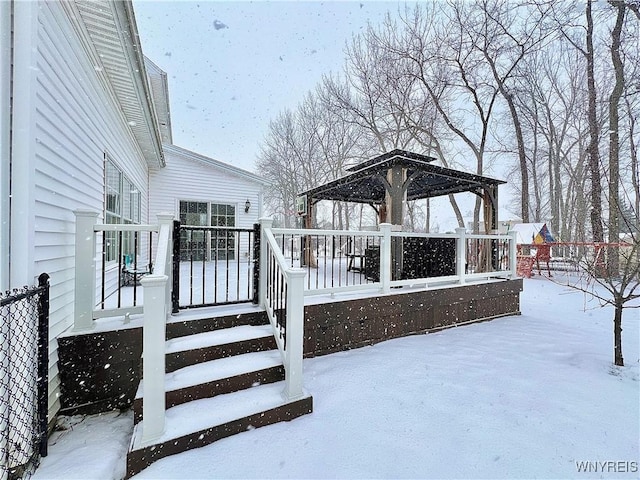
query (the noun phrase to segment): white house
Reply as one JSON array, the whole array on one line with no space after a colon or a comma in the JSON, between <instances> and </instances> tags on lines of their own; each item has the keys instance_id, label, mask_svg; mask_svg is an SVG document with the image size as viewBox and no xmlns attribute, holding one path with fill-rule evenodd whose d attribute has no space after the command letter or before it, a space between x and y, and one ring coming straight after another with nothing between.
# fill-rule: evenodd
<instances>
[{"instance_id":1,"label":"white house","mask_svg":"<svg viewBox=\"0 0 640 480\"><path fill-rule=\"evenodd\" d=\"M182 224L200 226L222 226L242 228L251 228L256 222L262 209L263 189L269 184L263 178L233 166L173 145L163 145L164 151L167 162L164 168L152 170L150 176L150 211L152 215L161 212L172 212ZM226 258L228 253L233 257L240 256L247 256L249 252L222 252L212 251L219 247L211 245L208 255Z\"/></svg>"},{"instance_id":2,"label":"white house","mask_svg":"<svg viewBox=\"0 0 640 480\"><path fill-rule=\"evenodd\" d=\"M28 2L11 0L0 3L0 290L33 284L41 272L50 274L49 391L49 420L60 410L60 387L56 338L73 324L75 287L75 210L97 211L99 223L153 223L157 212L168 211L181 215L181 201L207 205L207 222L214 218L211 209L218 205L231 207L224 213L239 225L250 225L260 216L264 182L257 176L171 145L172 141L166 74L143 57L131 1L100 1ZM104 253L115 270L116 251L111 244ZM245 214L247 200L252 205Z\"/></svg>"}]
</instances>

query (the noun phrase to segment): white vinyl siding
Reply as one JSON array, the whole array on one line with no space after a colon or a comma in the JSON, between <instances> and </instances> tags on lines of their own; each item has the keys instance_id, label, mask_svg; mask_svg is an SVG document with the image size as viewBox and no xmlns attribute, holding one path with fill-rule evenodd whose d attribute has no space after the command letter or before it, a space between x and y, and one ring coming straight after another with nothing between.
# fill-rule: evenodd
<instances>
[{"instance_id":1,"label":"white vinyl siding","mask_svg":"<svg viewBox=\"0 0 640 480\"><path fill-rule=\"evenodd\" d=\"M214 165L198 160L199 156L186 151L183 155L179 147L165 147L166 167L159 171L153 170L150 176L150 196L149 211L152 218L157 214L163 212L172 212L179 219L179 201L192 201L218 204L231 205L235 207L236 228L251 228L258 220L261 213L262 201L262 184L246 177L218 168ZM250 212L246 213L244 206L248 199L251 204Z\"/></svg>"},{"instance_id":2,"label":"white vinyl siding","mask_svg":"<svg viewBox=\"0 0 640 480\"><path fill-rule=\"evenodd\" d=\"M117 159L125 175L140 189L142 222L147 222L148 176L147 164L104 80L100 78L100 67L92 63L63 9L63 2L39 2L37 50L36 120L35 139L34 208L29 211L35 225L32 249L34 253L35 275L45 271L51 276L49 403L51 416L60 408L56 337L73 324L74 278L74 243L75 221L73 210L88 209L100 212L99 222L103 221L104 203L104 162L105 152Z\"/></svg>"}]
</instances>

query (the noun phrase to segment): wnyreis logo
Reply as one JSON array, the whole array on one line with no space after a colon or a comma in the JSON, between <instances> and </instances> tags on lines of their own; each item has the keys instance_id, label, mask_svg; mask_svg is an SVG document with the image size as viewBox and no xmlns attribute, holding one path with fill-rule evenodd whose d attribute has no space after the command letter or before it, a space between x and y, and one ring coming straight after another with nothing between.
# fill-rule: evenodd
<instances>
[{"instance_id":1,"label":"wnyreis logo","mask_svg":"<svg viewBox=\"0 0 640 480\"><path fill-rule=\"evenodd\" d=\"M595 462L589 461L576 461L576 468L579 473L634 473L638 472L638 461L599 461Z\"/></svg>"}]
</instances>

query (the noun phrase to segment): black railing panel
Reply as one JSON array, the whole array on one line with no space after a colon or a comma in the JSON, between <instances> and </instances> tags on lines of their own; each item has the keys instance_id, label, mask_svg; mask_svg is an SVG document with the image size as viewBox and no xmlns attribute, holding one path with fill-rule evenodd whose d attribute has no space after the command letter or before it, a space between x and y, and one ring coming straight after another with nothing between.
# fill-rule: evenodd
<instances>
[{"instance_id":1,"label":"black railing panel","mask_svg":"<svg viewBox=\"0 0 640 480\"><path fill-rule=\"evenodd\" d=\"M48 363L49 295L49 277L46 273L40 275L38 287L27 287L0 294L0 335L2 339L0 346L0 451L0 471L2 478L16 479L32 474L39 463L39 459L47 455Z\"/></svg>"},{"instance_id":2,"label":"black railing panel","mask_svg":"<svg viewBox=\"0 0 640 480\"><path fill-rule=\"evenodd\" d=\"M102 237L97 244L101 245L100 260L96 263L99 270L97 276L98 286L97 310L108 310L141 306L143 304L141 280L144 276L153 273L153 257L157 242L157 232L145 230L129 230L125 231L121 230L113 231L103 231L97 234ZM108 254L113 250L115 257L111 259ZM116 247L111 246L109 242L117 242Z\"/></svg>"},{"instance_id":3,"label":"black railing panel","mask_svg":"<svg viewBox=\"0 0 640 480\"><path fill-rule=\"evenodd\" d=\"M257 228L250 229L226 227L189 226L181 225L174 232L174 288L177 293L177 308L189 308L248 302L257 302L257 277L259 248Z\"/></svg>"},{"instance_id":4,"label":"black railing panel","mask_svg":"<svg viewBox=\"0 0 640 480\"><path fill-rule=\"evenodd\" d=\"M379 255L380 235L361 235L355 236L346 231L344 234L305 234L279 233L277 237L277 244L284 247L282 252L290 267L306 269L307 273L305 280L305 290L327 289L362 285L379 281Z\"/></svg>"}]
</instances>

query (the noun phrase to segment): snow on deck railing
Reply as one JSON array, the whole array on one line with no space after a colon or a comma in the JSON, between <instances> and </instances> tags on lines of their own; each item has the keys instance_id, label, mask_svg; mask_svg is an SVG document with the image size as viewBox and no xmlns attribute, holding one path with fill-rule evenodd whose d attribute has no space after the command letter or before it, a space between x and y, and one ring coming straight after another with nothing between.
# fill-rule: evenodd
<instances>
[{"instance_id":1,"label":"snow on deck railing","mask_svg":"<svg viewBox=\"0 0 640 480\"><path fill-rule=\"evenodd\" d=\"M274 331L277 345L282 357L285 370L285 389L282 396L287 400L293 400L303 396L303 380L302 376L303 358L304 300L304 278L306 273L303 269L290 267L287 262L271 231L272 219L261 219L260 264L260 305L264 307Z\"/></svg>"},{"instance_id":2,"label":"snow on deck railing","mask_svg":"<svg viewBox=\"0 0 640 480\"><path fill-rule=\"evenodd\" d=\"M139 314L143 313L141 279L152 271L154 264L152 256L154 244L153 236L158 234L159 225L121 224L97 224L98 213L94 211L76 210L75 260L74 332L93 328L93 321L98 318L122 316L126 319L130 314Z\"/></svg>"},{"instance_id":3,"label":"snow on deck railing","mask_svg":"<svg viewBox=\"0 0 640 480\"><path fill-rule=\"evenodd\" d=\"M461 284L497 278L515 278L515 235L481 234L468 234L464 228L456 229L456 233L442 234L430 234L393 231L391 224L381 224L379 232L306 229L288 229L276 228L270 229L287 265L305 269L306 275L304 296L362 291L371 291L388 293L392 287Z\"/></svg>"}]
</instances>

